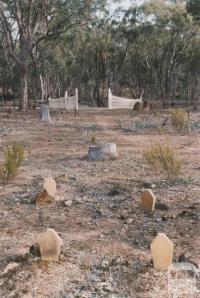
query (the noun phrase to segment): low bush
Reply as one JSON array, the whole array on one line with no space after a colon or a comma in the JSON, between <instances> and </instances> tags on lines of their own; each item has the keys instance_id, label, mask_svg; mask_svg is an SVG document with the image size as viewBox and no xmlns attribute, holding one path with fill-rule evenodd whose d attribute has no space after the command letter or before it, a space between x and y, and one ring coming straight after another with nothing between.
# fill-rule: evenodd
<instances>
[{"instance_id":1,"label":"low bush","mask_svg":"<svg viewBox=\"0 0 200 298\"><path fill-rule=\"evenodd\" d=\"M90 145L96 145L97 144L96 137L95 135L92 135L89 142Z\"/></svg>"},{"instance_id":2,"label":"low bush","mask_svg":"<svg viewBox=\"0 0 200 298\"><path fill-rule=\"evenodd\" d=\"M181 169L181 165L182 165L180 160L176 155L173 149L169 146L165 144L159 143L155 143L157 144L152 145L150 149L144 153L144 156L147 163L154 169L160 173L166 175L168 179L173 180L179 175Z\"/></svg>"},{"instance_id":3,"label":"low bush","mask_svg":"<svg viewBox=\"0 0 200 298\"><path fill-rule=\"evenodd\" d=\"M0 177L3 182L5 182L9 180L14 178L16 176L18 169L20 166L24 158L24 148L22 145L14 143L11 147L5 150L4 155L4 161L2 165L0 167Z\"/></svg>"},{"instance_id":4,"label":"low bush","mask_svg":"<svg viewBox=\"0 0 200 298\"><path fill-rule=\"evenodd\" d=\"M184 131L189 130L190 126L190 121L188 117L188 115L183 109L179 108L180 109L171 109L170 113L171 115L171 121L172 127L176 129L179 133L183 133Z\"/></svg>"}]
</instances>

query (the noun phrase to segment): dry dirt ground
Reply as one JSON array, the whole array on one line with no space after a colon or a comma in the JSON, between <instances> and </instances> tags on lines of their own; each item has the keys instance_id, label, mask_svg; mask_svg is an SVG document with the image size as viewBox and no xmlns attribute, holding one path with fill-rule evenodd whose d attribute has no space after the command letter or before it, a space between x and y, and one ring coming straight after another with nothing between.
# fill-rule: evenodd
<instances>
[{"instance_id":1,"label":"dry dirt ground","mask_svg":"<svg viewBox=\"0 0 200 298\"><path fill-rule=\"evenodd\" d=\"M0 184L0 297L70 298L74 297L87 298L108 297L113 298L134 297L138 298L165 297L200 297L198 276L193 295L170 296L168 292L168 272L155 270L152 265L149 245L158 232L164 232L174 244L174 263L180 262L180 256L185 260L199 265L200 257L200 113L196 111L190 115L195 129L183 135L179 135L170 127L170 123L162 127L166 114L133 114L129 111L111 111L100 109L89 110L80 110L76 120L73 112L52 113L52 123L46 124L41 122L37 110L23 117L17 112L9 113L5 111L0 111L1 158L3 158L3 148L11 144L15 141L24 145L25 151L25 159L17 177L6 185ZM155 141L161 141L172 145L183 161L183 168L179 179L173 184L154 172L146 164L142 153ZM36 242L39 234L47 228L54 228L63 240L62 252L58 263L42 263L40 258L28 253L30 246ZM119 160L105 162L90 162L86 159L90 139L93 135L98 142L116 142L119 155ZM49 176L57 177L65 173L69 179L57 179L57 191L56 202L42 207L36 207L32 200L40 189L44 177ZM145 187L153 189L158 201L168 208L157 208L153 214L140 209L140 196ZM6 266L12 262L18 263L17 268L5 273Z\"/></svg>"}]
</instances>

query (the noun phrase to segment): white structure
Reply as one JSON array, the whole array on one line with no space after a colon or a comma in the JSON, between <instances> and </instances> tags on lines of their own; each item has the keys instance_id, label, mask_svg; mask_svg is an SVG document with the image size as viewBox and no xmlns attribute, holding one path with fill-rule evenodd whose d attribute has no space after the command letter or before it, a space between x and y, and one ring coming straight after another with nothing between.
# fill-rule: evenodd
<instances>
[{"instance_id":1,"label":"white structure","mask_svg":"<svg viewBox=\"0 0 200 298\"><path fill-rule=\"evenodd\" d=\"M113 96L113 95L110 88L108 91L108 109L133 109L134 106L137 102L142 103L142 96L138 99L130 99L121 97Z\"/></svg>"},{"instance_id":2,"label":"white structure","mask_svg":"<svg viewBox=\"0 0 200 298\"><path fill-rule=\"evenodd\" d=\"M76 87L75 91L75 95L73 96L68 96L68 92L66 90L64 97L62 98L49 98L49 105L50 109L62 109L67 110L69 109L78 110L78 90Z\"/></svg>"}]
</instances>

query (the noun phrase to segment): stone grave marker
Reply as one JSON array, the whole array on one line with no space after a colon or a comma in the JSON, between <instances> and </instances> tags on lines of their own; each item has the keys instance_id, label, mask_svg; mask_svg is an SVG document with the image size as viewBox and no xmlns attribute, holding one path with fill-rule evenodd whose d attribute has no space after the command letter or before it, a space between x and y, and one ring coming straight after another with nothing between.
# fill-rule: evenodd
<instances>
[{"instance_id":1,"label":"stone grave marker","mask_svg":"<svg viewBox=\"0 0 200 298\"><path fill-rule=\"evenodd\" d=\"M141 207L145 209L150 211L154 211L156 200L156 199L153 193L150 189L146 189L143 193L141 197Z\"/></svg>"},{"instance_id":2,"label":"stone grave marker","mask_svg":"<svg viewBox=\"0 0 200 298\"><path fill-rule=\"evenodd\" d=\"M55 200L56 190L56 183L54 179L50 177L44 179L43 188L42 192L41 192L37 195L35 199L36 205L42 205L44 204L53 202Z\"/></svg>"},{"instance_id":3,"label":"stone grave marker","mask_svg":"<svg viewBox=\"0 0 200 298\"><path fill-rule=\"evenodd\" d=\"M42 261L58 261L60 253L60 247L62 244L62 240L58 235L54 229L47 229L45 233L40 234L37 241L39 245L40 249L41 257Z\"/></svg>"},{"instance_id":4,"label":"stone grave marker","mask_svg":"<svg viewBox=\"0 0 200 298\"><path fill-rule=\"evenodd\" d=\"M155 237L150 246L152 256L153 260L154 268L159 269L166 269L172 264L173 254L173 244L167 236L163 233L157 233L159 234Z\"/></svg>"}]
</instances>

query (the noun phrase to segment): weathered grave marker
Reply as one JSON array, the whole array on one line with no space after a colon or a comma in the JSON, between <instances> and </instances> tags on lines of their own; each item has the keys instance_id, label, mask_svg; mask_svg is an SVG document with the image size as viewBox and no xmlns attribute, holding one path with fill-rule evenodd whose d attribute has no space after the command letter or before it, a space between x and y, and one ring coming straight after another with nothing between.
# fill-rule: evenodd
<instances>
[{"instance_id":1,"label":"weathered grave marker","mask_svg":"<svg viewBox=\"0 0 200 298\"><path fill-rule=\"evenodd\" d=\"M118 158L118 156L116 144L112 143L106 143L108 144L98 145L90 145L89 148L88 155L88 159L91 161L100 160L98 161L113 160Z\"/></svg>"},{"instance_id":2,"label":"weathered grave marker","mask_svg":"<svg viewBox=\"0 0 200 298\"><path fill-rule=\"evenodd\" d=\"M156 200L156 199L153 193L150 189L146 189L143 193L141 197L141 204L142 208L143 208L150 211L154 211Z\"/></svg>"},{"instance_id":3,"label":"weathered grave marker","mask_svg":"<svg viewBox=\"0 0 200 298\"><path fill-rule=\"evenodd\" d=\"M55 200L56 190L56 183L54 179L50 177L51 178L45 178L43 186L43 191L38 194L35 199L36 203L36 205L41 205L47 203L53 202Z\"/></svg>"},{"instance_id":4,"label":"weathered grave marker","mask_svg":"<svg viewBox=\"0 0 200 298\"><path fill-rule=\"evenodd\" d=\"M153 260L154 268L159 269L166 269L172 264L173 254L173 244L167 236L163 233L159 233L154 239L151 244L150 247Z\"/></svg>"},{"instance_id":5,"label":"weathered grave marker","mask_svg":"<svg viewBox=\"0 0 200 298\"><path fill-rule=\"evenodd\" d=\"M58 261L60 253L60 247L62 244L62 240L58 235L54 229L47 229L45 233L40 234L38 238L38 243L40 247L40 249L42 261Z\"/></svg>"}]
</instances>

